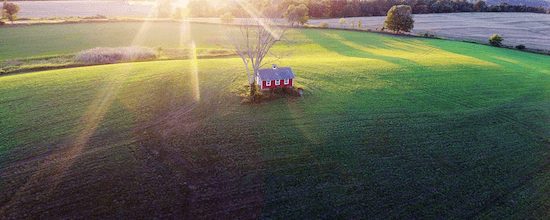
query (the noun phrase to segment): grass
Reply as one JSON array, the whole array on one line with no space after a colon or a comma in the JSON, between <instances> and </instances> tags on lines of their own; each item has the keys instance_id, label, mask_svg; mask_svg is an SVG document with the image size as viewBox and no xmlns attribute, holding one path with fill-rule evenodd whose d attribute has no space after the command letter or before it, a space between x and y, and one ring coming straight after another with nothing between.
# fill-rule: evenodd
<instances>
[{"instance_id":1,"label":"grass","mask_svg":"<svg viewBox=\"0 0 550 220\"><path fill-rule=\"evenodd\" d=\"M127 62L137 62L139 60L127 61L113 61L105 62L96 60L92 62L89 61L79 60L79 54L85 53L87 49L75 55L74 54L45 56L41 56L29 58L12 59L8 60L0 61L0 75L34 72L40 71L60 69L85 66L109 64ZM193 54L192 49L182 48L156 48L154 51L156 57L148 61L157 60L181 60L190 59ZM203 59L230 57L236 56L233 51L226 49L204 48L196 49L196 54L198 58ZM107 50L116 49L114 48L108 48ZM140 59L139 61L147 61Z\"/></svg>"},{"instance_id":2,"label":"grass","mask_svg":"<svg viewBox=\"0 0 550 220\"><path fill-rule=\"evenodd\" d=\"M199 48L209 48L216 47L225 40L225 36L219 32L219 28L214 25L191 25L189 37L180 38L181 24L173 22L151 22L144 25L140 22L120 22L118 23L106 23L47 25L34 25L11 28L3 28L0 34L0 46L3 48L0 51L0 60L23 58L34 56L49 56L76 53L80 51L97 47L113 47L136 46L171 48L176 48L181 46L188 45L190 40L193 39ZM141 37L135 38L142 31ZM211 35L201 35L206 32Z\"/></svg>"},{"instance_id":3,"label":"grass","mask_svg":"<svg viewBox=\"0 0 550 220\"><path fill-rule=\"evenodd\" d=\"M235 92L247 81L240 62L237 58L198 60L198 85L192 72L193 61L162 61L75 68L0 77L0 188L0 216L76 217L89 216L114 217L152 217L307 218L531 218L544 218L548 214L550 186L548 159L550 107L550 57L474 44L430 39L415 39L374 34L329 30L290 31L292 55L280 61L280 65L292 66L298 76L297 83L306 90L305 98L283 99L259 105L240 105ZM219 30L200 26L204 36ZM288 51L288 47L280 46L275 50ZM199 85L200 99L195 95Z\"/></svg>"}]
</instances>

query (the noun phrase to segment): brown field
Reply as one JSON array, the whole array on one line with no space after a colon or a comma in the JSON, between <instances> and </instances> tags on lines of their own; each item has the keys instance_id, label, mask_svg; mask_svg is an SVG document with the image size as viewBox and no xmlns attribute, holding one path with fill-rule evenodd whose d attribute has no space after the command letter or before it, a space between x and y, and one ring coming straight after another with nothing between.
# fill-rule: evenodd
<instances>
[{"instance_id":1,"label":"brown field","mask_svg":"<svg viewBox=\"0 0 550 220\"><path fill-rule=\"evenodd\" d=\"M550 51L550 16L545 14L523 13L452 13L450 14L434 14L414 15L415 23L415 27L412 33L419 34L430 33L440 37L452 39L472 41L486 43L489 36L493 34L499 34L504 37L504 44L510 46L514 46L522 44L528 47L526 48ZM347 18L347 23L345 28L351 28L351 23L361 21L366 28L374 30L382 28L385 17L362 17L360 18ZM329 27L335 27L340 28L339 19L321 19L317 20L311 20L309 24L316 25L325 22L329 24Z\"/></svg>"}]
</instances>

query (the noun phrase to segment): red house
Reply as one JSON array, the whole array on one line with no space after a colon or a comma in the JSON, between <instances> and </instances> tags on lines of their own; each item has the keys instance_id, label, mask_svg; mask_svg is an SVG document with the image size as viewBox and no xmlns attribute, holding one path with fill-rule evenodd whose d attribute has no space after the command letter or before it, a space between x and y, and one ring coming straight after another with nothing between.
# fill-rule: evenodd
<instances>
[{"instance_id":1,"label":"red house","mask_svg":"<svg viewBox=\"0 0 550 220\"><path fill-rule=\"evenodd\" d=\"M256 81L259 86L261 90L267 90L275 88L286 87L293 87L293 81L295 77L294 73L290 67L278 67L277 65L273 65L272 68L260 69Z\"/></svg>"}]
</instances>

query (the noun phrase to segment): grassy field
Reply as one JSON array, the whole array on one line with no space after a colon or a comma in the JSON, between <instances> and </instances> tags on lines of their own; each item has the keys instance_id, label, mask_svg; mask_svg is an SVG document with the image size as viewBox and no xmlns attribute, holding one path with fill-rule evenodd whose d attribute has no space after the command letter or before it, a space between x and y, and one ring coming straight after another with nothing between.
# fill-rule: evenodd
<instances>
[{"instance_id":1,"label":"grassy field","mask_svg":"<svg viewBox=\"0 0 550 220\"><path fill-rule=\"evenodd\" d=\"M174 22L152 22L144 24L137 22L121 22L119 23L68 24L60 25L35 25L12 28L3 28L0 32L0 61L9 59L48 56L75 53L84 50L96 47L105 47L138 46L173 48L182 47L189 44L193 39L199 48L205 48L219 47L219 45L225 43L226 37L216 25L184 25ZM182 28L186 34L181 34ZM208 35L203 35L203 33L211 33Z\"/></svg>"},{"instance_id":2,"label":"grassy field","mask_svg":"<svg viewBox=\"0 0 550 220\"><path fill-rule=\"evenodd\" d=\"M543 218L548 215L550 185L549 148L550 138L550 57L460 42L399 37L353 32L322 30L294 30L289 33L293 54L280 61L280 65L293 67L298 76L297 83L307 91L304 98L281 100L254 106L240 104L236 93L246 81L240 61L235 58L134 63L68 69L0 77L0 217L96 217L313 218L501 218ZM205 36L211 36L220 29L197 25ZM13 47L11 53L26 56L36 54ZM79 49L81 45L59 49L59 53ZM203 45L215 45L204 40ZM289 50L284 45L277 50ZM199 75L193 74L195 65Z\"/></svg>"}]
</instances>

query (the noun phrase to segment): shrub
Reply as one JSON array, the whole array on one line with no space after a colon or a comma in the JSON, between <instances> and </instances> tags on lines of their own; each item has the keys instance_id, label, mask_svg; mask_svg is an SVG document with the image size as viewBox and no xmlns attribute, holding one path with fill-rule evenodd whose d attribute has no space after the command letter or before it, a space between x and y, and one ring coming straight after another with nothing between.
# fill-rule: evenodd
<instances>
[{"instance_id":1,"label":"shrub","mask_svg":"<svg viewBox=\"0 0 550 220\"><path fill-rule=\"evenodd\" d=\"M388 11L384 26L386 28L397 33L404 32L410 32L414 27L414 21L412 17L412 10L410 6L406 5L395 5Z\"/></svg>"},{"instance_id":2,"label":"shrub","mask_svg":"<svg viewBox=\"0 0 550 220\"><path fill-rule=\"evenodd\" d=\"M258 87L254 88L256 89L253 96L250 96L250 86L248 85L243 87L242 86L241 95L241 104L249 104L260 103L286 97L299 97L303 94L303 89L301 88L296 89L295 87L288 87L274 88L267 91L259 91Z\"/></svg>"},{"instance_id":3,"label":"shrub","mask_svg":"<svg viewBox=\"0 0 550 220\"><path fill-rule=\"evenodd\" d=\"M343 28L347 22L345 18L340 18L339 23L341 26Z\"/></svg>"},{"instance_id":4,"label":"shrub","mask_svg":"<svg viewBox=\"0 0 550 220\"><path fill-rule=\"evenodd\" d=\"M319 27L324 28L328 28L329 26L329 24L325 22L321 22L323 23L320 23Z\"/></svg>"},{"instance_id":5,"label":"shrub","mask_svg":"<svg viewBox=\"0 0 550 220\"><path fill-rule=\"evenodd\" d=\"M503 38L499 35L497 34L493 34L489 39L489 43L493 46L497 47L501 47L502 45Z\"/></svg>"},{"instance_id":6,"label":"shrub","mask_svg":"<svg viewBox=\"0 0 550 220\"><path fill-rule=\"evenodd\" d=\"M526 46L522 44L518 45L514 48L521 50L527 49L526 48Z\"/></svg>"},{"instance_id":7,"label":"shrub","mask_svg":"<svg viewBox=\"0 0 550 220\"><path fill-rule=\"evenodd\" d=\"M0 26L5 25L5 22L0 20Z\"/></svg>"},{"instance_id":8,"label":"shrub","mask_svg":"<svg viewBox=\"0 0 550 220\"><path fill-rule=\"evenodd\" d=\"M423 35L424 37L429 38L436 38L436 35L432 33L428 32L425 32Z\"/></svg>"},{"instance_id":9,"label":"shrub","mask_svg":"<svg viewBox=\"0 0 550 220\"><path fill-rule=\"evenodd\" d=\"M96 48L88 50L83 51L77 54L75 58L76 62L86 64L107 64L123 62L137 61L152 60L158 58L155 50L149 48L133 47L125 47L123 48Z\"/></svg>"}]
</instances>

